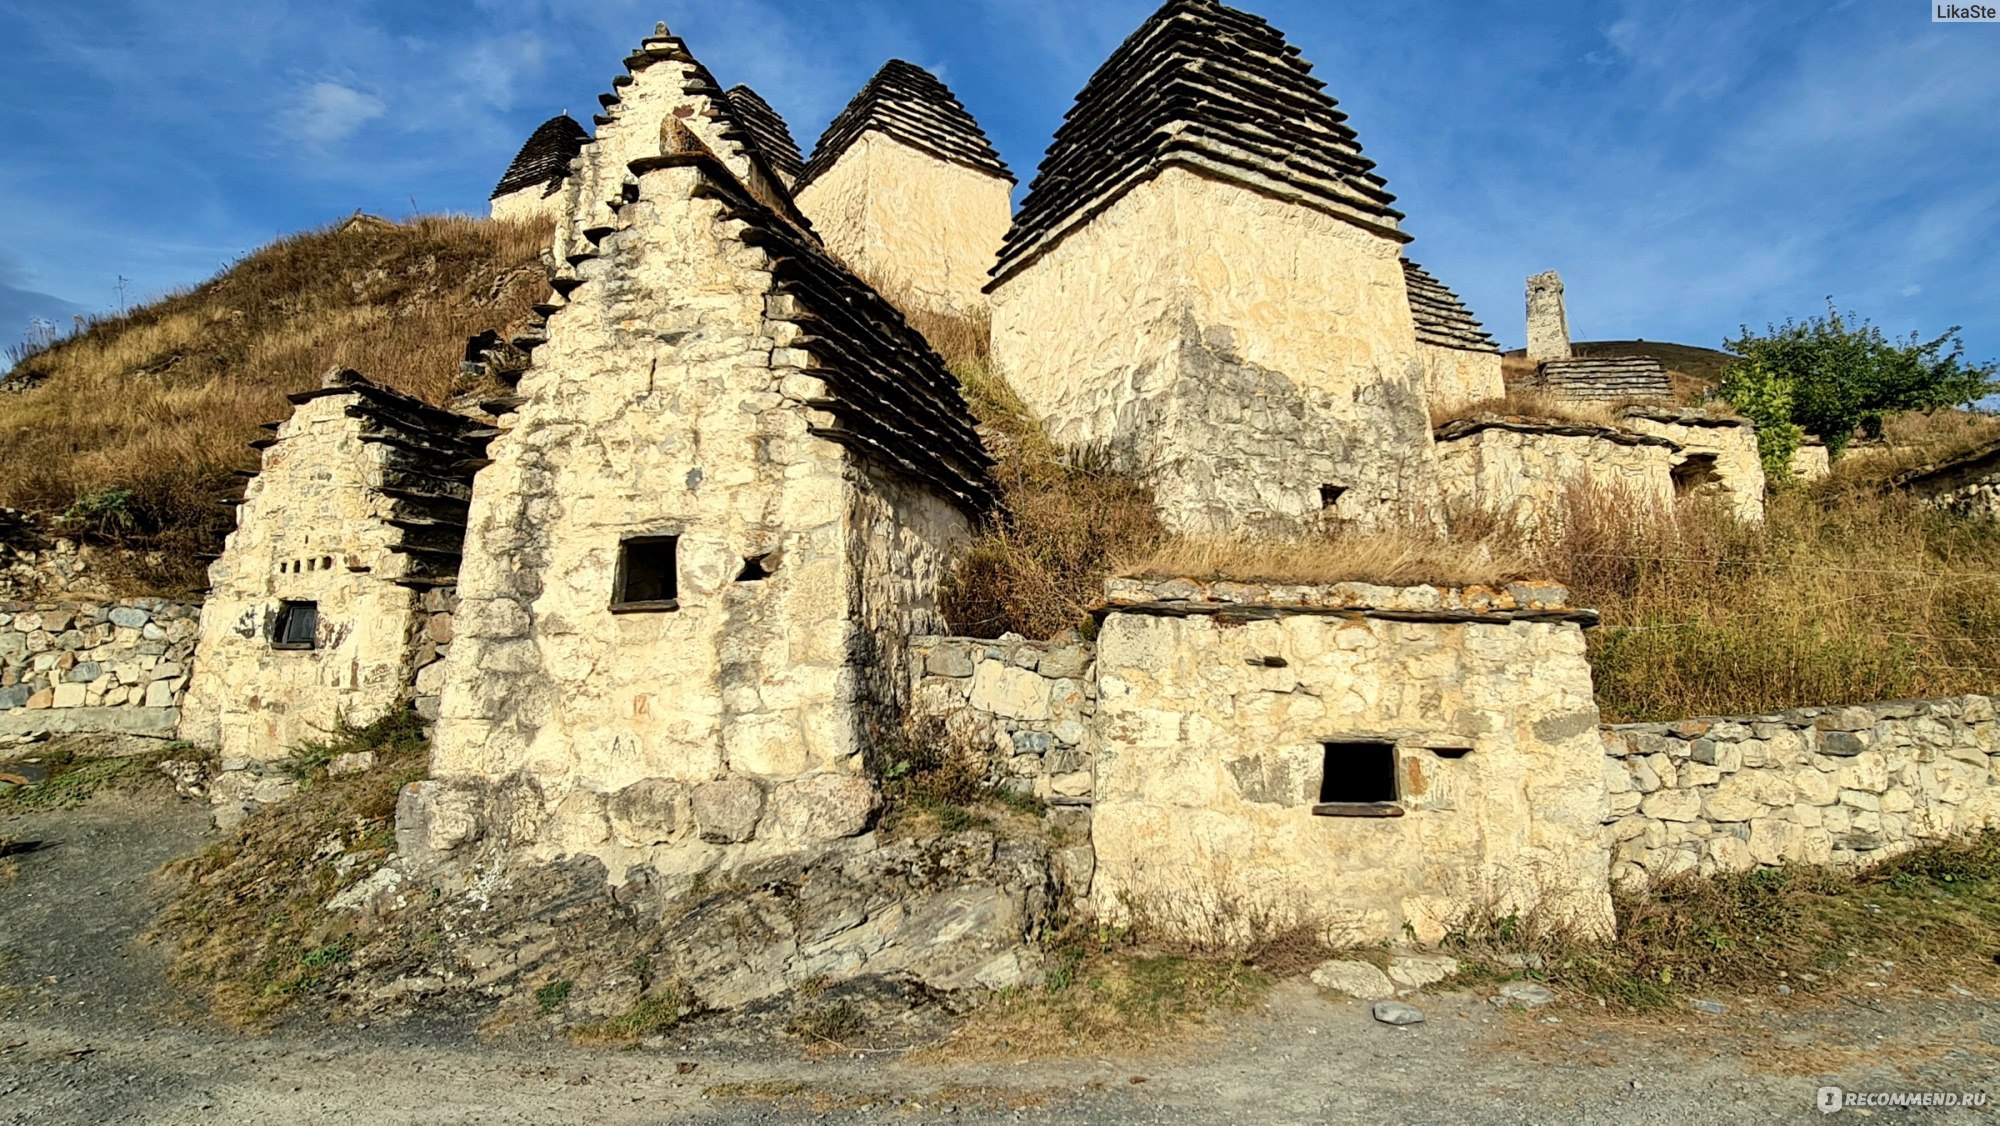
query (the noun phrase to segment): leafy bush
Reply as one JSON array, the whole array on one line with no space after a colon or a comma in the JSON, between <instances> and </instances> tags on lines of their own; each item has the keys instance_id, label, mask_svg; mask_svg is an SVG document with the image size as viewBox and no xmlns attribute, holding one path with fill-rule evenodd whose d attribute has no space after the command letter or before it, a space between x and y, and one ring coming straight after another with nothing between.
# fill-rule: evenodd
<instances>
[{"instance_id":1,"label":"leafy bush","mask_svg":"<svg viewBox=\"0 0 2000 1126\"><path fill-rule=\"evenodd\" d=\"M1725 346L1741 359L1726 368L1721 392L1736 408L1757 421L1788 422L1822 438L1835 458L1857 433L1879 438L1884 419L1893 413L1934 410L1971 403L1995 391L1995 364L1968 364L1957 325L1930 341L1916 335L1892 341L1881 329L1852 314L1844 316L1830 306L1826 315L1797 322L1790 320L1756 335L1746 327ZM1777 414L1779 400L1786 401L1782 418Z\"/></svg>"}]
</instances>

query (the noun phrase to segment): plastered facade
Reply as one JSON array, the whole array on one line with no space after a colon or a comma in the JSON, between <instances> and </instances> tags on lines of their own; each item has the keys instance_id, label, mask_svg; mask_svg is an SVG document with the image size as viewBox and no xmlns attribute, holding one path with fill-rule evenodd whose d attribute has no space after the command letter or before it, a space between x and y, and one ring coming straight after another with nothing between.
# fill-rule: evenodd
<instances>
[{"instance_id":1,"label":"plastered facade","mask_svg":"<svg viewBox=\"0 0 2000 1126\"><path fill-rule=\"evenodd\" d=\"M391 550L400 537L388 523L395 505L380 492L389 448L362 440L362 422L348 413L348 397L328 394L302 403L280 427L238 509L237 526L209 571L211 590L202 608L197 657L179 725L181 739L220 749L224 760L276 760L303 741L323 736L340 718L365 725L406 702L414 670L411 666L421 595L399 584L409 559ZM317 634L310 649L275 649L272 636L283 602L316 602Z\"/></svg>"},{"instance_id":2,"label":"plastered facade","mask_svg":"<svg viewBox=\"0 0 2000 1126\"><path fill-rule=\"evenodd\" d=\"M1673 467L1683 458L1678 446L1669 440L1607 428L1540 423L1524 420L1475 419L1453 424L1440 431L1436 447L1441 495L1445 504L1501 513L1531 534L1550 529L1560 520L1568 498L1575 493L1595 493L1611 497L1627 511L1668 511L1674 499Z\"/></svg>"},{"instance_id":3,"label":"plastered facade","mask_svg":"<svg viewBox=\"0 0 2000 1126\"><path fill-rule=\"evenodd\" d=\"M545 184L535 184L491 199L489 203L489 218L502 222L545 222L553 224L564 214L567 192L560 185L552 193Z\"/></svg>"},{"instance_id":4,"label":"plastered facade","mask_svg":"<svg viewBox=\"0 0 2000 1126\"><path fill-rule=\"evenodd\" d=\"M1505 389L1500 355L1496 352L1473 351L1419 343L1418 353L1430 407L1436 417L1450 417L1450 413L1480 402L1504 397Z\"/></svg>"},{"instance_id":5,"label":"plastered facade","mask_svg":"<svg viewBox=\"0 0 2000 1126\"><path fill-rule=\"evenodd\" d=\"M1099 634L1092 904L1102 918L1137 918L1196 937L1240 937L1245 927L1308 924L1341 941L1438 940L1453 922L1479 910L1539 907L1588 931L1607 932L1611 924L1598 719L1580 624L1561 617L1559 588L1522 588L1522 594L1340 586L1285 593L1252 590L1239 605L1259 605L1257 614L1234 619L1192 583L1168 603L1110 607ZM1326 743L1356 739L1394 744L1397 816L1316 816ZM1385 620L1383 610L1419 617L1452 605L1474 620ZM1532 600L1534 620L1513 616Z\"/></svg>"},{"instance_id":6,"label":"plastered facade","mask_svg":"<svg viewBox=\"0 0 2000 1126\"><path fill-rule=\"evenodd\" d=\"M1011 182L1004 177L945 160L877 131L863 133L833 164L799 191L798 203L831 252L863 279L907 308L965 315L983 312L987 302L982 290L1011 220Z\"/></svg>"},{"instance_id":7,"label":"plastered facade","mask_svg":"<svg viewBox=\"0 0 2000 1126\"><path fill-rule=\"evenodd\" d=\"M1160 170L992 288L994 365L1060 445L1103 447L1150 482L1166 526L1184 534L1296 533L1327 518L1384 522L1400 516L1429 489L1430 441L1424 383L1396 242L1319 211L1288 204L1175 165ZM1337 493L1329 512L1322 486Z\"/></svg>"}]
</instances>

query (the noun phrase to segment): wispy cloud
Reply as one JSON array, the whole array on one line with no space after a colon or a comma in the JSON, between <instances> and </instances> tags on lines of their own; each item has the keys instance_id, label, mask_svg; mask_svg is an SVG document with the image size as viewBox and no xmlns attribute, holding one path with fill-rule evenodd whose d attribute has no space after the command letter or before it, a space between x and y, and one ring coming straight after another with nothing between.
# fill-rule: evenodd
<instances>
[{"instance_id":1,"label":"wispy cloud","mask_svg":"<svg viewBox=\"0 0 2000 1126\"><path fill-rule=\"evenodd\" d=\"M290 111L282 122L284 129L315 148L324 148L345 140L367 123L383 116L387 111L387 105L381 98L333 81L317 81L309 84L297 93Z\"/></svg>"}]
</instances>

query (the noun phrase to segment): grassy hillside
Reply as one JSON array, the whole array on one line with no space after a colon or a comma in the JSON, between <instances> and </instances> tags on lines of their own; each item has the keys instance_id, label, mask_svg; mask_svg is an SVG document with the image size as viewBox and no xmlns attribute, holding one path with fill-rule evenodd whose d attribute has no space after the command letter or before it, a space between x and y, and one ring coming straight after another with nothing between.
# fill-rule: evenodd
<instances>
[{"instance_id":1,"label":"grassy hillside","mask_svg":"<svg viewBox=\"0 0 2000 1126\"><path fill-rule=\"evenodd\" d=\"M233 471L257 466L247 443L260 436L259 425L288 416L287 394L311 388L336 363L426 400L439 401L453 389L466 337L521 320L548 289L537 256L547 240L538 227L457 217L432 217L401 224L363 219L282 239L248 256L209 282L114 318L26 359L9 375L0 408L0 504L60 518L75 531L163 552L165 567L126 577L133 588L167 591L200 584L196 555L218 551L234 515L216 500L234 490Z\"/></svg>"}]
</instances>

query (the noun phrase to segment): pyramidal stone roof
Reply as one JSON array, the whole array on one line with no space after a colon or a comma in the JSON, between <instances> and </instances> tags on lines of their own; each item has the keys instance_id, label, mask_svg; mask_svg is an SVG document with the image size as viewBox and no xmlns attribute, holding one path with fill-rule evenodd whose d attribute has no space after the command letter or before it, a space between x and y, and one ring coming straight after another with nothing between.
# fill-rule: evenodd
<instances>
[{"instance_id":1,"label":"pyramidal stone roof","mask_svg":"<svg viewBox=\"0 0 2000 1126\"><path fill-rule=\"evenodd\" d=\"M1418 264L1405 258L1402 262L1417 338L1420 343L1467 351L1499 353L1496 344L1458 297Z\"/></svg>"},{"instance_id":2,"label":"pyramidal stone roof","mask_svg":"<svg viewBox=\"0 0 2000 1126\"><path fill-rule=\"evenodd\" d=\"M1342 113L1296 49L1266 21L1211 0L1169 0L1120 46L1087 82L1060 126L1006 238L993 274L1001 281L1136 184L1171 164L1189 166L1328 213L1401 242L1409 240L1396 227L1402 216Z\"/></svg>"},{"instance_id":3,"label":"pyramidal stone roof","mask_svg":"<svg viewBox=\"0 0 2000 1126\"><path fill-rule=\"evenodd\" d=\"M991 145L978 123L945 85L925 69L897 58L886 63L834 119L818 142L797 184L801 188L828 169L867 131L877 131L937 157L1013 181L1014 177Z\"/></svg>"},{"instance_id":4,"label":"pyramidal stone roof","mask_svg":"<svg viewBox=\"0 0 2000 1126\"><path fill-rule=\"evenodd\" d=\"M1560 398L1572 400L1667 399L1672 398L1672 383L1659 360L1651 357L1579 357L1543 361L1534 382Z\"/></svg>"},{"instance_id":5,"label":"pyramidal stone roof","mask_svg":"<svg viewBox=\"0 0 2000 1126\"><path fill-rule=\"evenodd\" d=\"M774 171L791 181L796 181L804 170L804 161L801 152L781 115L750 87L739 84L724 93L733 117L751 137Z\"/></svg>"},{"instance_id":6,"label":"pyramidal stone roof","mask_svg":"<svg viewBox=\"0 0 2000 1126\"><path fill-rule=\"evenodd\" d=\"M492 192L490 198L498 198L528 187L545 185L544 195L553 194L568 175L570 165L588 139L588 134L580 124L564 114L545 121L530 135Z\"/></svg>"}]
</instances>

